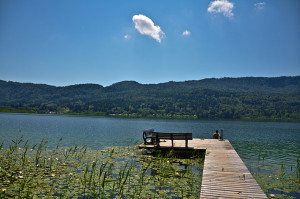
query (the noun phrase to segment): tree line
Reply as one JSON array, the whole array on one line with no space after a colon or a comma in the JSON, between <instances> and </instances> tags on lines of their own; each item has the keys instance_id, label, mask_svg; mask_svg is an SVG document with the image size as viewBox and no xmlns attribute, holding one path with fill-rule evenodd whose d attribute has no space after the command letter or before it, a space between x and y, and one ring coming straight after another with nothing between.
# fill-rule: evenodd
<instances>
[{"instance_id":1,"label":"tree line","mask_svg":"<svg viewBox=\"0 0 300 199\"><path fill-rule=\"evenodd\" d=\"M57 87L46 85L10 82L0 81L0 102L0 111L13 112L49 113L72 114L99 115L133 117L174 118L209 119L240 119L263 120L287 120L300 121L300 76L292 77L266 78L230 78L201 80L197 81L175 82L171 82L160 84L150 84L146 85L135 82L129 81L120 82L107 87L94 84L76 85L65 87ZM261 89L257 89L257 84L261 85Z\"/></svg>"}]
</instances>

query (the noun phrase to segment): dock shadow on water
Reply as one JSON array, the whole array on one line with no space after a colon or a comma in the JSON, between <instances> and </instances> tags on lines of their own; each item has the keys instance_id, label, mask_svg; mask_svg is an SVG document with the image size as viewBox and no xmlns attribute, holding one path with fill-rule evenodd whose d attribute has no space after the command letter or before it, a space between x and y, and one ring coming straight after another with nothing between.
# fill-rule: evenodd
<instances>
[{"instance_id":1,"label":"dock shadow on water","mask_svg":"<svg viewBox=\"0 0 300 199\"><path fill-rule=\"evenodd\" d=\"M168 152L149 154L134 147L109 147L102 150L89 150L87 146L75 146L67 148L59 147L59 140L56 149L47 149L47 141L43 140L38 144L31 146L21 137L15 139L10 143L8 148L3 148L3 144L0 143L0 198L40 198L44 197L55 198L159 198L199 198L200 194L204 156L201 153L197 154L192 153L187 155L181 152Z\"/></svg>"}]
</instances>

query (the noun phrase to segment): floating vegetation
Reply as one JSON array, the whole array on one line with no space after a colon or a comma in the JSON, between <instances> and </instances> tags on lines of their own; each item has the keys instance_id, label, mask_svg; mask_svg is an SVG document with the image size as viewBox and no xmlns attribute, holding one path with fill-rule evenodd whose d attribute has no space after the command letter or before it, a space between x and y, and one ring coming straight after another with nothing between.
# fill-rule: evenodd
<instances>
[{"instance_id":1,"label":"floating vegetation","mask_svg":"<svg viewBox=\"0 0 300 199\"><path fill-rule=\"evenodd\" d=\"M160 155L155 156L149 155L144 155L143 151L137 149L133 147L110 147L103 150L90 150L85 146L76 146L68 148L59 148L59 143L55 149L47 149L47 141L42 140L40 144L31 146L21 137L12 141L8 148L3 148L0 143L0 198L38 198L42 197L57 198L179 198L199 198L202 178L203 158L179 159L171 154L166 156Z\"/></svg>"},{"instance_id":2,"label":"floating vegetation","mask_svg":"<svg viewBox=\"0 0 300 199\"><path fill-rule=\"evenodd\" d=\"M285 165L287 164L282 163L279 165L273 165L265 161L259 161L255 164L250 165L250 167L253 171L251 172L256 180L268 197L274 195L278 198L300 198L300 162L298 158L296 167L290 166Z\"/></svg>"},{"instance_id":3,"label":"floating vegetation","mask_svg":"<svg viewBox=\"0 0 300 199\"><path fill-rule=\"evenodd\" d=\"M299 177L298 177L292 172L293 173L288 173L284 172L279 169L277 169L271 173L264 173L262 172L258 173L258 172L253 174L255 178L260 185L261 187L268 196L271 194L275 194L277 199L278 198L299 198L300 192L300 184Z\"/></svg>"},{"instance_id":4,"label":"floating vegetation","mask_svg":"<svg viewBox=\"0 0 300 199\"><path fill-rule=\"evenodd\" d=\"M273 140L274 136L268 136L257 141L250 140L240 141L233 141L231 142L236 150L259 185L269 198L273 195L277 198L300 198L300 157L298 140L291 136L286 140L284 141L288 136L282 132L282 137L278 137L276 141Z\"/></svg>"}]
</instances>

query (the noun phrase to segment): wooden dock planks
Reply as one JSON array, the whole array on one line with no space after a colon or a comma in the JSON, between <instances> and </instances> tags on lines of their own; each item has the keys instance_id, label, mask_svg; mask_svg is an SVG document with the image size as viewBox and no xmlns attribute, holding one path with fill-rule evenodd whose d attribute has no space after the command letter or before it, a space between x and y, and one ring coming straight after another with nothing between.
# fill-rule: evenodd
<instances>
[{"instance_id":1,"label":"wooden dock planks","mask_svg":"<svg viewBox=\"0 0 300 199\"><path fill-rule=\"evenodd\" d=\"M206 145L207 148L204 163L203 176L201 188L200 198L267 198L266 196L241 159L228 140L221 141L217 140L210 140L211 143Z\"/></svg>"},{"instance_id":2,"label":"wooden dock planks","mask_svg":"<svg viewBox=\"0 0 300 199\"><path fill-rule=\"evenodd\" d=\"M216 139L194 139L189 142L188 149L201 150L206 150L203 173L202 183L201 187L200 198L242 198L240 199L249 198L267 198L261 188L251 174L241 159L228 140L220 141ZM174 147L178 148L185 147L185 142L180 140L178 141L174 141ZM171 147L171 141L166 141L162 142L160 147L164 148ZM152 145L148 145L140 144L138 148L156 148Z\"/></svg>"}]
</instances>

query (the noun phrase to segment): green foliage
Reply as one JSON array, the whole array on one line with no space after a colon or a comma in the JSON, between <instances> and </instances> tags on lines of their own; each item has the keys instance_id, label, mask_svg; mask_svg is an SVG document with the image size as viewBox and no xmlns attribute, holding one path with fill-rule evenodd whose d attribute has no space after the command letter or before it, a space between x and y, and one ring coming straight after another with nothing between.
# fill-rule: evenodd
<instances>
[{"instance_id":1,"label":"green foliage","mask_svg":"<svg viewBox=\"0 0 300 199\"><path fill-rule=\"evenodd\" d=\"M299 175L297 170L293 170L293 167L289 170L285 169L285 165L281 165L281 168L261 166L259 167L264 171L252 173L254 174L253 175L256 180L260 185L264 191L268 195L274 193L274 191L278 192L281 194L276 194L276 198L296 198L292 196L296 193L300 194L300 180Z\"/></svg>"},{"instance_id":2,"label":"green foliage","mask_svg":"<svg viewBox=\"0 0 300 199\"><path fill-rule=\"evenodd\" d=\"M192 159L178 159L172 156L166 157L155 157L148 155L143 155L141 150L131 147L110 147L103 150L87 150L86 146L81 147L59 148L59 142L56 149L48 150L46 145L47 143L43 139L39 145L30 146L21 137L14 140L8 149L0 148L0 198L36 198L47 197L73 198L175 198L179 195L192 198L199 198L202 177L203 159L198 158Z\"/></svg>"},{"instance_id":3,"label":"green foliage","mask_svg":"<svg viewBox=\"0 0 300 199\"><path fill-rule=\"evenodd\" d=\"M25 84L10 82L0 81L0 102L0 111L5 112L59 113L62 114L75 114L104 116L105 115L127 117L175 118L202 119L237 119L260 120L289 120L300 121L300 76L293 77L261 78L250 77L240 78L206 79L197 81L175 82L171 82L160 84L140 84L136 82L128 81L117 83L107 87L91 84L62 87L34 84Z\"/></svg>"}]
</instances>

